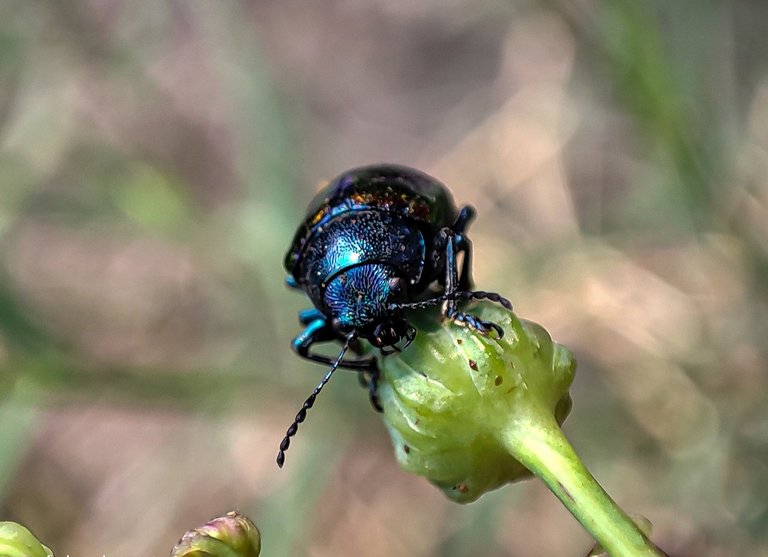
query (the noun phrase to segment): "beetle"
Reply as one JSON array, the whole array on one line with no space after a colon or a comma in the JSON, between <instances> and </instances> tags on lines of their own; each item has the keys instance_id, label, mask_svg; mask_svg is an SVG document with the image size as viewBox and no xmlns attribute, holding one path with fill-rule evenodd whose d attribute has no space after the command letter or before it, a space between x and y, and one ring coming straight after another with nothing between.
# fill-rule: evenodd
<instances>
[{"instance_id":1,"label":"beetle","mask_svg":"<svg viewBox=\"0 0 768 557\"><path fill-rule=\"evenodd\" d=\"M282 440L276 463L282 468L289 444L319 393L337 368L354 370L367 377L372 403L381 411L375 395L378 373L374 357L345 357L350 349L356 353L359 339L366 340L385 355L405 348L415 339L416 329L408 323L403 311L442 304L442 318L487 335L494 331L499 338L504 332L498 325L459 310L459 300L488 299L511 309L509 301L495 293L471 290L472 245L465 232L475 213L471 206L457 207L448 189L434 177L413 168L388 163L352 169L338 176L319 192L309 205L304 222L299 226L284 262L288 275L286 285L305 292L315 308L298 313L300 322L306 328L292 341L292 349L302 358L331 366L323 379L304 403ZM313 351L315 344L340 341L342 349L335 359Z\"/></svg>"}]
</instances>

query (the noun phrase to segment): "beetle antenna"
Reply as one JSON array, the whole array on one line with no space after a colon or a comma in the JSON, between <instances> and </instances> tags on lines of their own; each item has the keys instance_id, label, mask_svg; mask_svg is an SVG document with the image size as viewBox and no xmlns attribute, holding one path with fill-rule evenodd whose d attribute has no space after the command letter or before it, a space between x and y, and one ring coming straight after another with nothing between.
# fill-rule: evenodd
<instances>
[{"instance_id":1,"label":"beetle antenna","mask_svg":"<svg viewBox=\"0 0 768 557\"><path fill-rule=\"evenodd\" d=\"M439 304L445 301L456 300L481 300L486 299L498 303L509 310L513 309L511 302L497 293L481 291L457 291L452 293L448 293L431 299L418 302L396 303L389 306L390 309L420 309Z\"/></svg>"},{"instance_id":2,"label":"beetle antenna","mask_svg":"<svg viewBox=\"0 0 768 557\"><path fill-rule=\"evenodd\" d=\"M285 461L285 454L290 444L291 437L295 436L297 432L299 424L303 422L306 418L307 412L313 406L318 395L329 380L340 364L351 343L356 337L354 332L348 336L338 356L327 373L308 398L304 402L300 410L287 430L280 444L276 460L278 467L282 468Z\"/></svg>"}]
</instances>

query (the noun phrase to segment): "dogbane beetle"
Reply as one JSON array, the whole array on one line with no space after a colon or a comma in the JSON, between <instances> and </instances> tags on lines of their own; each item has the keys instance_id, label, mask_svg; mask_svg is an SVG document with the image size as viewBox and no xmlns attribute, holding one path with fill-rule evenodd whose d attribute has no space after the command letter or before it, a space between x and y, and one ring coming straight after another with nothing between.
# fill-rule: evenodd
<instances>
[{"instance_id":1,"label":"dogbane beetle","mask_svg":"<svg viewBox=\"0 0 768 557\"><path fill-rule=\"evenodd\" d=\"M319 192L309 206L305 220L298 229L284 261L288 286L301 290L309 297L315 308L300 312L299 319L305 329L292 341L292 348L300 357L330 366L329 371L304 403L282 440L277 457L277 465L283 467L286 450L316 398L337 368L357 370L367 382L374 406L381 411L375 396L378 373L375 359L371 357L346 358L347 351L358 352L358 339L364 339L384 354L402 350L415 339L416 329L408 323L403 311L442 304L442 317L487 335L493 330L499 338L504 331L497 325L458 310L458 300L488 299L511 309L510 302L498 294L471 290L471 243L465 231L475 212L467 205L458 210L448 189L434 178L416 169L394 165L373 165L350 170L337 177ZM342 345L339 356L331 358L313 351L314 344L336 341ZM459 271L459 253L463 255Z\"/></svg>"}]
</instances>

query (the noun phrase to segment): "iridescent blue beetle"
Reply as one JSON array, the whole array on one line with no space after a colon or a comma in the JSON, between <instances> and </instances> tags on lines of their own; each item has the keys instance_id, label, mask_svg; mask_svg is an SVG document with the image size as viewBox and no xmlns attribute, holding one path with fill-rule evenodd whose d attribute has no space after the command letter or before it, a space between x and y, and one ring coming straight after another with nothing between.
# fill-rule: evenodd
<instances>
[{"instance_id":1,"label":"iridescent blue beetle","mask_svg":"<svg viewBox=\"0 0 768 557\"><path fill-rule=\"evenodd\" d=\"M379 410L375 395L378 372L374 357L347 359L345 355L358 339L365 339L385 354L404 349L415 338L416 330L405 318L404 311L442 303L442 317L485 334L494 331L500 338L504 331L495 324L458 310L458 300L489 299L510 308L510 303L497 294L471 290L471 244L466 235L466 227L475 214L470 206L457 208L448 189L431 176L412 168L392 165L374 165L351 170L340 175L319 192L309 206L306 219L297 232L285 259L288 286L305 291L315 308L299 313L300 322L307 327L292 342L293 349L301 357L332 367L304 404L281 442L276 462L282 467L290 441L323 387L338 367L359 371L367 378L372 401ZM339 341L343 346L337 358L330 358L311 350L316 343ZM463 254L460 273L458 255Z\"/></svg>"}]
</instances>

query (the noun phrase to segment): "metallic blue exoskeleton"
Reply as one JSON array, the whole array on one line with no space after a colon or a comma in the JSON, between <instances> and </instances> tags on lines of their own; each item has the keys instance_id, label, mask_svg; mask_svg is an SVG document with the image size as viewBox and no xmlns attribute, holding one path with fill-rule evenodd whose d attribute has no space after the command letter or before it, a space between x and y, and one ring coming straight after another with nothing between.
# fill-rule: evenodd
<instances>
[{"instance_id":1,"label":"metallic blue exoskeleton","mask_svg":"<svg viewBox=\"0 0 768 557\"><path fill-rule=\"evenodd\" d=\"M511 308L509 302L497 294L471 290L471 245L465 230L474 213L472 207L457 208L448 189L431 176L411 168L392 165L374 165L345 172L323 188L309 205L306 219L297 232L285 259L288 285L304 291L315 307L300 313L300 322L307 327L293 342L293 349L303 358L330 365L331 369L306 402L281 443L277 461L282 467L285 451L319 392L337 367L361 371L368 377L372 402L378 407L375 396L377 370L374 358L344 358L357 339L365 339L385 354L402 349L413 340L417 332L406 320L403 310L443 303L442 316L487 335L492 329L500 337L504 333L497 325L458 310L458 300L487 298ZM312 351L313 344L338 340L344 346L336 359ZM460 273L458 255L463 254Z\"/></svg>"}]
</instances>

